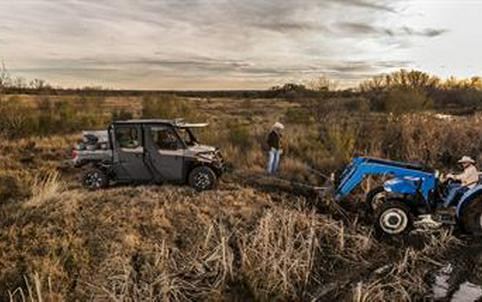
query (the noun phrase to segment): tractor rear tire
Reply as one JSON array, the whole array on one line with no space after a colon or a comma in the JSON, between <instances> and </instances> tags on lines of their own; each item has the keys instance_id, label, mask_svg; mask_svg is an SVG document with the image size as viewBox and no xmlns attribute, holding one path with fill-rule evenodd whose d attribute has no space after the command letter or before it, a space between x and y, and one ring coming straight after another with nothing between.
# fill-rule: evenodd
<instances>
[{"instance_id":1,"label":"tractor rear tire","mask_svg":"<svg viewBox=\"0 0 482 302\"><path fill-rule=\"evenodd\" d=\"M382 205L383 205L386 200L385 199L385 190L383 186L378 186L380 187L376 187L370 191L368 193L366 197L366 202L365 204L367 208L368 214L372 214L376 213L378 208Z\"/></svg>"},{"instance_id":2,"label":"tractor rear tire","mask_svg":"<svg viewBox=\"0 0 482 302\"><path fill-rule=\"evenodd\" d=\"M470 204L464 208L462 213L461 220L463 229L468 233L477 237L482 236L482 195L478 195L474 200L472 200Z\"/></svg>"},{"instance_id":3,"label":"tractor rear tire","mask_svg":"<svg viewBox=\"0 0 482 302\"><path fill-rule=\"evenodd\" d=\"M414 219L410 208L402 201L395 200L391 200L386 202L380 206L377 210L376 215L375 228L377 233L383 237L403 237L409 234L413 227L413 223Z\"/></svg>"},{"instance_id":4,"label":"tractor rear tire","mask_svg":"<svg viewBox=\"0 0 482 302\"><path fill-rule=\"evenodd\" d=\"M101 170L96 168L92 168L87 170L82 174L81 179L82 184L86 189L91 190L97 190L105 188L108 186L109 182L108 176Z\"/></svg>"},{"instance_id":5,"label":"tractor rear tire","mask_svg":"<svg viewBox=\"0 0 482 302\"><path fill-rule=\"evenodd\" d=\"M210 167L204 166L200 166L195 168L189 173L188 180L189 185L197 191L201 191L210 190L216 186L217 182L217 178L216 174Z\"/></svg>"}]
</instances>

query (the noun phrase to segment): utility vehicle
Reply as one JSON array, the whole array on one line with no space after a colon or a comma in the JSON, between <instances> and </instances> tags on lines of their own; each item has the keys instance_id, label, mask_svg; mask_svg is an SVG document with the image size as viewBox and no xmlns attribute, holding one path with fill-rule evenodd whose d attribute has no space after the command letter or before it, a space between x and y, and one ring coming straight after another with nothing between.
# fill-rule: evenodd
<instances>
[{"instance_id":1,"label":"utility vehicle","mask_svg":"<svg viewBox=\"0 0 482 302\"><path fill-rule=\"evenodd\" d=\"M206 190L214 188L218 179L224 171L224 162L220 151L214 147L199 144L191 129L204 127L208 124L200 124L186 123L181 120L163 120L159 119L114 121L106 131L100 131L84 132L83 142L78 144L73 150L72 155L73 166L85 168L81 178L83 186L89 189L98 189L106 187L110 182L125 183L162 183L166 182L181 183L187 183L197 190Z\"/></svg>"},{"instance_id":2,"label":"utility vehicle","mask_svg":"<svg viewBox=\"0 0 482 302\"><path fill-rule=\"evenodd\" d=\"M447 200L448 191L455 181L450 179L444 180L439 172L420 165L365 157L359 157L354 159L335 180L334 193L335 200L340 201L349 195L366 177L371 175L388 176L388 180L380 187L376 187L367 194L366 199L368 210L374 214L376 230L384 235L401 236L410 232L414 225L427 223L437 226L445 224L459 225L467 232L478 236L482 235L482 185L480 181L478 185L452 200Z\"/></svg>"}]
</instances>

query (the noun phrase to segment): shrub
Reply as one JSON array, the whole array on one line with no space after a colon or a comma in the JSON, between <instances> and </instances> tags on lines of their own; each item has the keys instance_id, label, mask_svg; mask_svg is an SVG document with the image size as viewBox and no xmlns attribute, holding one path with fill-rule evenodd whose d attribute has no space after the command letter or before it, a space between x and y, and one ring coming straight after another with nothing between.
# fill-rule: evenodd
<instances>
[{"instance_id":1,"label":"shrub","mask_svg":"<svg viewBox=\"0 0 482 302\"><path fill-rule=\"evenodd\" d=\"M354 153L357 140L357 133L355 128L350 125L346 124L326 124L321 130L320 138L322 142L326 149L330 152L332 157L339 163L345 163L349 161Z\"/></svg>"},{"instance_id":2,"label":"shrub","mask_svg":"<svg viewBox=\"0 0 482 302\"><path fill-rule=\"evenodd\" d=\"M312 114L308 110L301 108L288 108L285 114L285 116L284 120L286 123L299 124L307 124L313 122L313 118Z\"/></svg>"},{"instance_id":3,"label":"shrub","mask_svg":"<svg viewBox=\"0 0 482 302\"><path fill-rule=\"evenodd\" d=\"M123 108L119 110L113 110L115 111L111 112L112 119L113 121L122 120L128 120L133 118L133 113L128 111Z\"/></svg>"},{"instance_id":4,"label":"shrub","mask_svg":"<svg viewBox=\"0 0 482 302\"><path fill-rule=\"evenodd\" d=\"M233 145L240 149L245 150L249 150L252 146L251 134L250 133L248 127L240 124L230 124L232 125L228 125L228 141Z\"/></svg>"},{"instance_id":5,"label":"shrub","mask_svg":"<svg viewBox=\"0 0 482 302\"><path fill-rule=\"evenodd\" d=\"M37 123L32 113L32 111L20 102L20 98L15 96L10 98L9 100L0 102L0 116L2 117L0 120L0 133L1 133L10 138L16 138L24 136L32 133L35 128Z\"/></svg>"},{"instance_id":6,"label":"shrub","mask_svg":"<svg viewBox=\"0 0 482 302\"><path fill-rule=\"evenodd\" d=\"M428 97L425 93L420 90L408 89L395 89L388 92L383 99L383 103L386 111L397 114L409 112L415 112L430 109L433 107L433 103L432 99Z\"/></svg>"},{"instance_id":7,"label":"shrub","mask_svg":"<svg viewBox=\"0 0 482 302\"><path fill-rule=\"evenodd\" d=\"M91 129L104 128L109 117L105 115L95 106L85 104L79 101L62 101L54 102L48 97L44 97L38 100L38 107L34 109L22 103L20 97L14 96L7 100L0 102L0 113L3 118L0 121L0 133L9 138L18 138L39 135L47 135L73 132L83 129Z\"/></svg>"},{"instance_id":8,"label":"shrub","mask_svg":"<svg viewBox=\"0 0 482 302\"><path fill-rule=\"evenodd\" d=\"M181 99L175 96L169 95L161 95L155 97L147 96L142 99L142 110L141 114L143 118L160 118L171 119L178 118L191 119L196 119L197 115L192 105L187 100Z\"/></svg>"}]
</instances>

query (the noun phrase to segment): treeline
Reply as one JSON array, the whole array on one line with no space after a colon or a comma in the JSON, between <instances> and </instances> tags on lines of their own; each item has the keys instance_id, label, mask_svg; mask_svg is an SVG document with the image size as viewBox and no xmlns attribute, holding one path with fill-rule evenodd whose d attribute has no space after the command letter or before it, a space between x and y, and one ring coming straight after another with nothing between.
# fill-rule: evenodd
<instances>
[{"instance_id":1,"label":"treeline","mask_svg":"<svg viewBox=\"0 0 482 302\"><path fill-rule=\"evenodd\" d=\"M182 97L253 99L257 98L281 98L293 100L317 99L315 100L340 99L347 105L346 99L361 98L368 103L369 110L398 112L413 111L429 109L474 110L482 107L482 78L478 76L466 79L459 79L452 77L445 79L417 70L401 70L388 74L380 75L364 81L356 87L345 89L337 89L335 82L323 76L306 84L290 83L272 87L267 90L212 90L204 91L186 90L182 91L174 90L151 91L141 90L114 90L101 87L86 87L78 89L66 89L52 86L44 80L38 79L28 82L24 79L11 76L3 64L0 68L0 94L60 95L92 97L127 96L158 97L164 95L174 95Z\"/></svg>"},{"instance_id":2,"label":"treeline","mask_svg":"<svg viewBox=\"0 0 482 302\"><path fill-rule=\"evenodd\" d=\"M45 95L68 96L100 97L133 96L161 97L167 95L176 95L182 97L220 98L226 97L235 98L272 98L276 97L276 93L269 90L203 90L199 91L195 90L125 90L111 89L99 86L89 86L81 88L66 88L55 86L42 79L36 79L29 81L23 78L12 75L3 63L0 66L0 94L9 95L23 94L28 95Z\"/></svg>"},{"instance_id":3,"label":"treeline","mask_svg":"<svg viewBox=\"0 0 482 302\"><path fill-rule=\"evenodd\" d=\"M452 77L444 80L432 75L419 71L414 71L401 70L390 74L375 77L360 84L358 88L359 93L370 100L376 109L381 110L391 109L391 107L407 107L411 106L415 109L434 108L440 109L445 108L478 108L482 107L482 77L474 77L467 79L459 79Z\"/></svg>"},{"instance_id":4,"label":"treeline","mask_svg":"<svg viewBox=\"0 0 482 302\"><path fill-rule=\"evenodd\" d=\"M340 90L334 89L332 83L324 78L309 84L300 84L288 83L281 86L276 86L271 89L276 96L293 100L308 99L318 100L323 109L333 109L340 108L357 110L361 108L373 111L390 112L394 113L426 110L429 109L448 110L452 113L461 113L470 112L482 108L482 77L475 77L464 79L458 79L454 77L444 79L419 71L413 70L409 71L403 69L393 73L377 76L362 82L358 87Z\"/></svg>"}]
</instances>

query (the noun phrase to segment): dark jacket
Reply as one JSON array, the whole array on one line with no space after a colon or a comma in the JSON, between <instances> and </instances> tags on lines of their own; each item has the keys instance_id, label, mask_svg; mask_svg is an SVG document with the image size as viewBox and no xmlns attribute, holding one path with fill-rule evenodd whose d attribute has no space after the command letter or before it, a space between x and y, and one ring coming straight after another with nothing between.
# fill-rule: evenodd
<instances>
[{"instance_id":1,"label":"dark jacket","mask_svg":"<svg viewBox=\"0 0 482 302\"><path fill-rule=\"evenodd\" d=\"M272 148L277 149L281 149L281 134L274 130L273 130L268 134L267 141L267 143L270 150Z\"/></svg>"}]
</instances>

